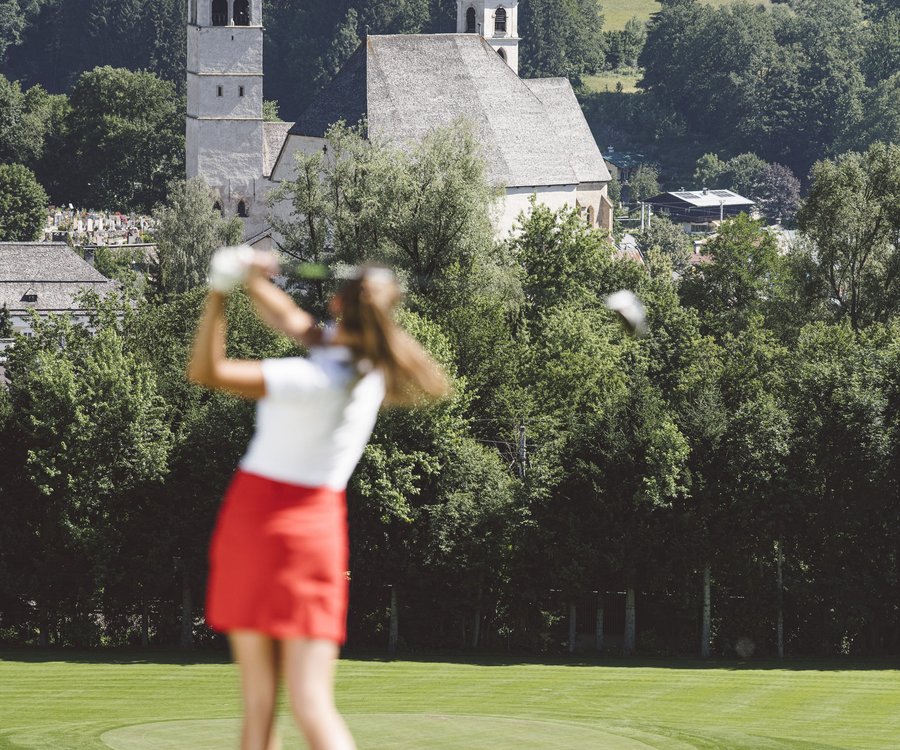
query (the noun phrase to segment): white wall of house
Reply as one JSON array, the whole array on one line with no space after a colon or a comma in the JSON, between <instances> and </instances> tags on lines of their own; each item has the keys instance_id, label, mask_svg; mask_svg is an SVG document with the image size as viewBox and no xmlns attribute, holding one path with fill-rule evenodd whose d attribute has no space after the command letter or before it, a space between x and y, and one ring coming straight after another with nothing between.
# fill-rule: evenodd
<instances>
[{"instance_id":1,"label":"white wall of house","mask_svg":"<svg viewBox=\"0 0 900 750\"><path fill-rule=\"evenodd\" d=\"M558 210L564 206L574 207L577 199L577 186L573 185L523 187L507 188L503 197L496 208L493 220L498 238L507 236L515 228L518 217L521 213L530 211L530 197L535 196L538 203L543 204L554 210Z\"/></svg>"},{"instance_id":2,"label":"white wall of house","mask_svg":"<svg viewBox=\"0 0 900 750\"><path fill-rule=\"evenodd\" d=\"M586 220L589 216L591 226L612 230L611 215L608 210L604 211L604 201L608 203L607 194L607 182L594 182L592 183L580 183L577 187L577 200L585 215Z\"/></svg>"},{"instance_id":3,"label":"white wall of house","mask_svg":"<svg viewBox=\"0 0 900 750\"><path fill-rule=\"evenodd\" d=\"M296 175L296 169L295 158L298 153L309 155L321 152L327 142L325 138L295 135L288 135L286 143L272 173L272 181L277 182L294 179Z\"/></svg>"},{"instance_id":4,"label":"white wall of house","mask_svg":"<svg viewBox=\"0 0 900 750\"><path fill-rule=\"evenodd\" d=\"M29 336L33 334L33 330L30 311L21 309L10 309L10 318L14 333ZM46 318L50 315L66 315L74 324L87 327L91 330L89 314L85 311L63 309L46 311L42 310L37 313L40 318ZM4 350L12 346L12 340L3 339L4 343L0 350Z\"/></svg>"}]
</instances>

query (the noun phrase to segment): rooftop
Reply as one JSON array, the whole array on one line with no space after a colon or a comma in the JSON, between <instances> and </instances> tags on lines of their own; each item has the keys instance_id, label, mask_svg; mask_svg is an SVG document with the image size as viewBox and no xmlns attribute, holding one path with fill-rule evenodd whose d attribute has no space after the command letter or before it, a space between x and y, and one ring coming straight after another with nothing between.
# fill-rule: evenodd
<instances>
[{"instance_id":1,"label":"rooftop","mask_svg":"<svg viewBox=\"0 0 900 750\"><path fill-rule=\"evenodd\" d=\"M511 187L524 187L609 181L610 177L567 79L523 81L478 34L403 35L368 36L329 85L318 95L290 130L291 135L323 137L329 126L341 119L350 125L366 119L370 137L415 144L432 131L465 116L472 121L485 154L490 182Z\"/></svg>"},{"instance_id":2,"label":"rooftop","mask_svg":"<svg viewBox=\"0 0 900 750\"><path fill-rule=\"evenodd\" d=\"M61 311L79 309L73 298L80 292L91 289L102 295L117 287L117 283L106 278L64 243L40 243L0 242L0 306L5 304L11 311L31 308L46 311Z\"/></svg>"},{"instance_id":3,"label":"rooftop","mask_svg":"<svg viewBox=\"0 0 900 750\"><path fill-rule=\"evenodd\" d=\"M704 189L697 191L671 191L662 193L648 200L649 203L662 204L675 198L679 205L686 204L696 207L742 206L751 206L755 202L729 190L711 190Z\"/></svg>"}]
</instances>

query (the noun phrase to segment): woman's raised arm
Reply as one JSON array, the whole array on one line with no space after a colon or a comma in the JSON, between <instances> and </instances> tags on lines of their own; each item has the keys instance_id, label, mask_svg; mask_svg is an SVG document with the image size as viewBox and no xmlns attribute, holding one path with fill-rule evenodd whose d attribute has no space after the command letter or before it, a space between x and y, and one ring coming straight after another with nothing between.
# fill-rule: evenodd
<instances>
[{"instance_id":1,"label":"woman's raised arm","mask_svg":"<svg viewBox=\"0 0 900 750\"><path fill-rule=\"evenodd\" d=\"M273 269L273 261L271 255L258 253L250 265L246 285L252 301L261 319L269 326L285 334L296 341L308 346L321 343L321 330L316 324L314 317L299 307L291 297L269 280L268 275Z\"/></svg>"},{"instance_id":2,"label":"woman's raised arm","mask_svg":"<svg viewBox=\"0 0 900 750\"><path fill-rule=\"evenodd\" d=\"M192 354L187 371L188 378L195 383L211 388L225 391L250 399L261 399L266 393L261 363L257 361L231 360L225 356L225 321L224 310L226 297L224 293L214 290L209 293L193 344Z\"/></svg>"}]
</instances>

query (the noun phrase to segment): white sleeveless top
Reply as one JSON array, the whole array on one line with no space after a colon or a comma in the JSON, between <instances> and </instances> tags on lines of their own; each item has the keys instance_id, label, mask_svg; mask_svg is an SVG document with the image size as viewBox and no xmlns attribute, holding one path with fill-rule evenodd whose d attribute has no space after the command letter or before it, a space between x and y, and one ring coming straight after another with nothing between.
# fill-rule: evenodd
<instances>
[{"instance_id":1,"label":"white sleeveless top","mask_svg":"<svg viewBox=\"0 0 900 750\"><path fill-rule=\"evenodd\" d=\"M374 370L360 377L348 348L339 346L312 347L309 358L300 357L262 360L262 369L266 395L257 402L255 433L240 464L241 469L273 480L312 487L324 486L336 490L343 490L362 454L374 426L385 392L384 376L380 371Z\"/></svg>"}]
</instances>

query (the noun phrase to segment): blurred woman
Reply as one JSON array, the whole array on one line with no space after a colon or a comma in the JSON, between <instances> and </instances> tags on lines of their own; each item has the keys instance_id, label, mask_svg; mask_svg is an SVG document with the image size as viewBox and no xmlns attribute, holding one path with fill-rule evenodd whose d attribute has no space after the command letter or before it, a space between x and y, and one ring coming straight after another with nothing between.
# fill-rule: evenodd
<instances>
[{"instance_id":1,"label":"blurred woman","mask_svg":"<svg viewBox=\"0 0 900 750\"><path fill-rule=\"evenodd\" d=\"M362 267L330 301L329 310L336 322L324 329L267 278L276 269L273 256L243 247L218 250L211 262L208 297L195 339L187 376L194 382L257 401L255 433L224 498L211 542L206 616L209 626L227 634L241 674L244 715L240 750L273 750L279 746L274 726L277 691L282 676L287 685L292 713L312 750L345 750L355 745L333 701L334 664L346 635L348 548L345 488L369 438L381 404L410 404L441 398L448 392L447 378L419 345L395 324L392 313L401 296L392 272L382 267ZM269 325L308 347L309 356L256 361L232 360L225 356L225 305L228 292L243 282L260 316Z\"/></svg>"}]
</instances>

